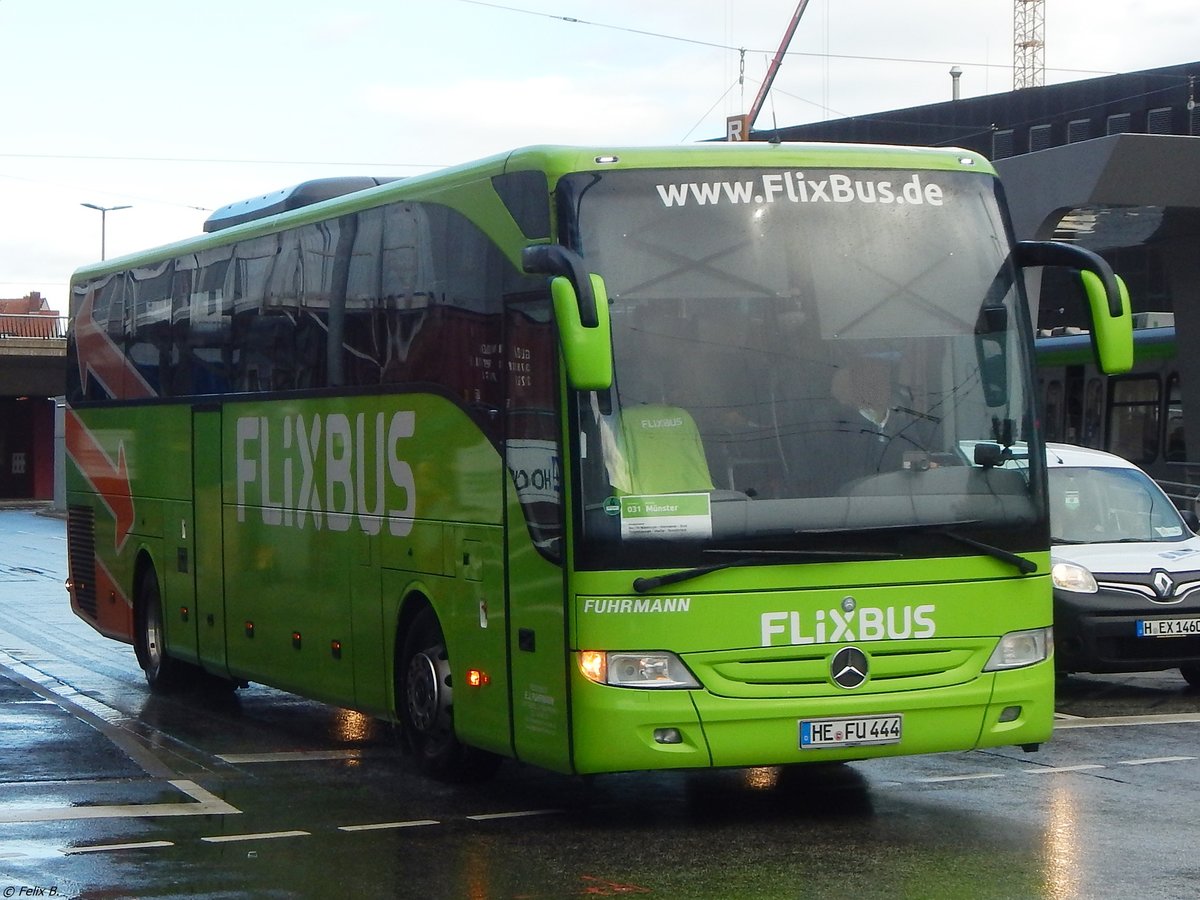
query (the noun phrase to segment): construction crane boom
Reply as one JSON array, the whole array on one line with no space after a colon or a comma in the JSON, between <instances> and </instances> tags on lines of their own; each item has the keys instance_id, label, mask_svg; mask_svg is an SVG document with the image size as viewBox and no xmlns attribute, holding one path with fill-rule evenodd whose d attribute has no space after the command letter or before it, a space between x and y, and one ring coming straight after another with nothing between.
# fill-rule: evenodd
<instances>
[{"instance_id":1,"label":"construction crane boom","mask_svg":"<svg viewBox=\"0 0 1200 900\"><path fill-rule=\"evenodd\" d=\"M765 77L746 117L746 125L747 137L764 103L802 16L810 0L800 0L795 12L790 21L781 43L769 66Z\"/></svg>"},{"instance_id":2,"label":"construction crane boom","mask_svg":"<svg viewBox=\"0 0 1200 900\"><path fill-rule=\"evenodd\" d=\"M1045 77L1044 0L1014 0L1013 29L1014 35L1013 90L1043 86Z\"/></svg>"}]
</instances>

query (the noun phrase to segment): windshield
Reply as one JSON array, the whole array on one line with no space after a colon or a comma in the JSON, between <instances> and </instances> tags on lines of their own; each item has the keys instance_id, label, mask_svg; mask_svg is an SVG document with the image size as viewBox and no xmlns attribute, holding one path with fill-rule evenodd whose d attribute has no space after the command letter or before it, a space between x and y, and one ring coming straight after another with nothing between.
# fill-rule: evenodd
<instances>
[{"instance_id":1,"label":"windshield","mask_svg":"<svg viewBox=\"0 0 1200 900\"><path fill-rule=\"evenodd\" d=\"M1124 542L1184 541L1189 535L1175 506L1157 485L1140 470L1119 468L1055 467L1049 470L1049 489L1052 542L1056 544L1078 544Z\"/></svg>"},{"instance_id":2,"label":"windshield","mask_svg":"<svg viewBox=\"0 0 1200 900\"><path fill-rule=\"evenodd\" d=\"M988 531L987 539L1010 549L1030 549L1046 539L1039 499L1040 463L1032 473L978 465L963 449L985 441L1006 447L1032 438L1025 313L1016 288L992 178L954 172L678 170L578 174L561 185L560 206L574 216L573 242L609 289L616 382L611 392L578 397L583 544L597 550L594 565L618 565L651 543L655 560L681 560L680 547L792 547L821 533L957 523Z\"/></svg>"}]
</instances>

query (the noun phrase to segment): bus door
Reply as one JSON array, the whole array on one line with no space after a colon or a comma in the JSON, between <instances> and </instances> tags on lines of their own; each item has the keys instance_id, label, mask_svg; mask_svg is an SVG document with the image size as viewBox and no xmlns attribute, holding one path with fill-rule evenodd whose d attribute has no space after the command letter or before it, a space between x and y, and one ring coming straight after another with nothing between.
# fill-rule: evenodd
<instances>
[{"instance_id":1,"label":"bus door","mask_svg":"<svg viewBox=\"0 0 1200 900\"><path fill-rule=\"evenodd\" d=\"M511 304L506 311L506 417L507 515L506 560L513 743L518 759L563 772L570 769L569 692L567 682L570 660L567 638L563 572L565 548L564 503L556 337L548 301Z\"/></svg>"},{"instance_id":2,"label":"bus door","mask_svg":"<svg viewBox=\"0 0 1200 900\"><path fill-rule=\"evenodd\" d=\"M223 564L221 412L220 404L203 404L192 407L193 502L195 607L199 659L206 669L218 674L227 674Z\"/></svg>"}]
</instances>

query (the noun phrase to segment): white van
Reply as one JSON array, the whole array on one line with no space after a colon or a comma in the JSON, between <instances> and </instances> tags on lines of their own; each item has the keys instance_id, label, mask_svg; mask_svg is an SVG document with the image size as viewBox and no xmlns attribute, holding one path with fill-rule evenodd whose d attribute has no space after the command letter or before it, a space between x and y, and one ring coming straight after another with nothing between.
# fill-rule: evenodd
<instances>
[{"instance_id":1,"label":"white van","mask_svg":"<svg viewBox=\"0 0 1200 900\"><path fill-rule=\"evenodd\" d=\"M1047 446L1054 595L1055 660L1061 672L1114 672L1151 671L1178 667L1189 684L1200 687L1200 538L1193 532L1197 525L1195 513L1181 514L1163 492L1138 466L1107 452L1060 444Z\"/></svg>"}]
</instances>

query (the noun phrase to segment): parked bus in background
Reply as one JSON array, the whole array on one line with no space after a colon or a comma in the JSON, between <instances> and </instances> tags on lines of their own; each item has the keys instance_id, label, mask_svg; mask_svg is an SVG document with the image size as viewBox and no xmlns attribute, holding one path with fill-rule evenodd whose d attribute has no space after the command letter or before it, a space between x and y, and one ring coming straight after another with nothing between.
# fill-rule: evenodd
<instances>
[{"instance_id":1,"label":"parked bus in background","mask_svg":"<svg viewBox=\"0 0 1200 900\"><path fill-rule=\"evenodd\" d=\"M636 149L536 147L393 183L313 183L217 211L199 238L78 270L73 279L68 427L71 605L100 632L130 643L156 691L205 679L266 684L398 721L423 770L440 778L479 778L505 757L571 773L833 761L1046 741L1052 731L1053 683L1046 478L1022 268L1053 265L1079 270L1104 370L1129 367L1128 297L1100 257L1063 244L1013 243L996 174L983 157L957 150L755 144ZM1002 465L1019 449L1031 461L1026 472Z\"/></svg>"},{"instance_id":2,"label":"parked bus in background","mask_svg":"<svg viewBox=\"0 0 1200 900\"><path fill-rule=\"evenodd\" d=\"M1035 339L1039 398L1047 441L1062 441L1114 453L1138 465L1155 480L1182 511L1200 511L1195 502L1200 492L1200 462L1189 455L1184 400L1190 366L1179 354L1173 315L1161 313L1135 313L1133 337L1134 359L1130 372L1110 378L1096 367L1090 334L1078 329L1058 329ZM1200 442L1200 435L1193 430L1192 448Z\"/></svg>"}]
</instances>

